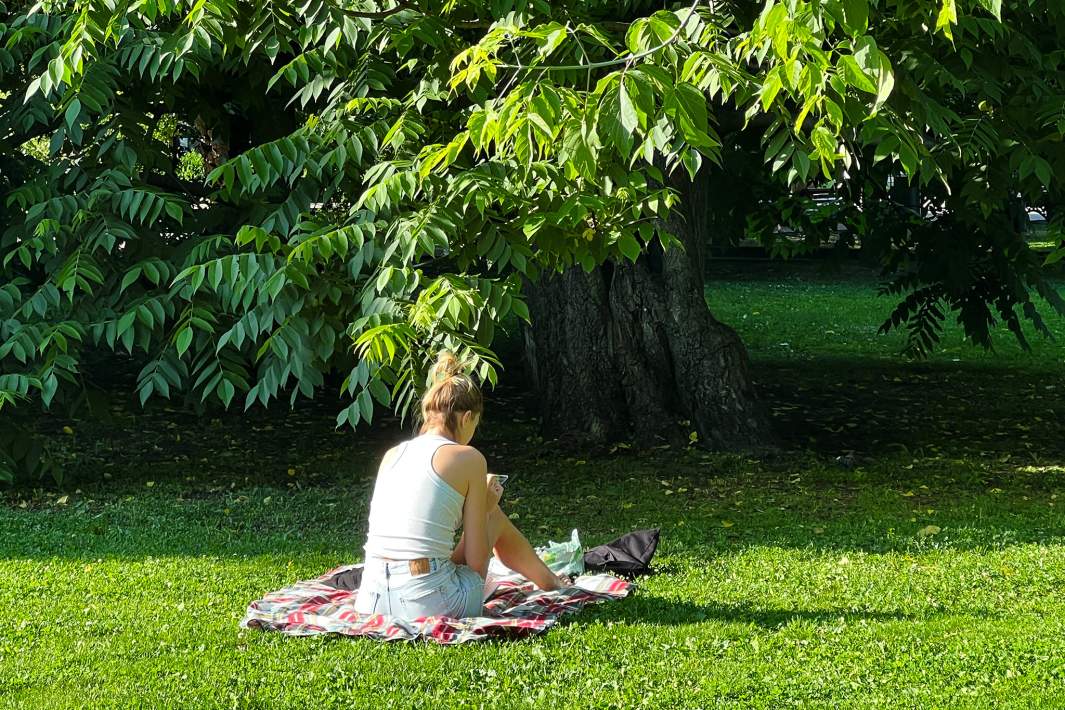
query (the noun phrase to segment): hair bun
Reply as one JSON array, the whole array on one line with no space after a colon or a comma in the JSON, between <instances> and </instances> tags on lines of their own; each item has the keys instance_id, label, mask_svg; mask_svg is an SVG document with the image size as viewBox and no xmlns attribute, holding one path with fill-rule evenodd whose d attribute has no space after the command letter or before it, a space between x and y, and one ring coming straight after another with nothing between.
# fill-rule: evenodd
<instances>
[{"instance_id":1,"label":"hair bun","mask_svg":"<svg viewBox=\"0 0 1065 710\"><path fill-rule=\"evenodd\" d=\"M430 380L434 385L443 383L452 378L463 373L464 367L457 357L452 352L444 350L439 353L436 361L430 369Z\"/></svg>"},{"instance_id":2,"label":"hair bun","mask_svg":"<svg viewBox=\"0 0 1065 710\"><path fill-rule=\"evenodd\" d=\"M421 433L425 433L434 427L441 428L453 439L460 431L460 424L465 413L481 416L484 409L483 396L478 385L470 374L469 360L463 361L452 352L445 350L438 353L435 361L429 370L429 386L420 399Z\"/></svg>"}]
</instances>

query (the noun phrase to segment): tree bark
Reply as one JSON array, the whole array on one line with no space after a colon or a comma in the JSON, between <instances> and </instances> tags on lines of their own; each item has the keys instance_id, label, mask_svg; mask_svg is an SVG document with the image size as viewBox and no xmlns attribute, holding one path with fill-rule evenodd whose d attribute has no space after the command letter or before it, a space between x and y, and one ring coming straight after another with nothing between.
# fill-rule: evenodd
<instances>
[{"instance_id":1,"label":"tree bark","mask_svg":"<svg viewBox=\"0 0 1065 710\"><path fill-rule=\"evenodd\" d=\"M709 183L701 174L694 182L679 178L674 186L682 192L683 205L666 226L684 243L684 250L651 248L634 263L608 263L588 274L579 267L546 276L526 289L533 321L526 331L526 354L532 380L538 392L545 435L591 443L631 440L646 444L659 440L676 442L695 430L701 443L717 450L754 451L767 449L774 443L769 421L750 384L747 351L735 331L713 318L704 298L703 262Z\"/></svg>"}]
</instances>

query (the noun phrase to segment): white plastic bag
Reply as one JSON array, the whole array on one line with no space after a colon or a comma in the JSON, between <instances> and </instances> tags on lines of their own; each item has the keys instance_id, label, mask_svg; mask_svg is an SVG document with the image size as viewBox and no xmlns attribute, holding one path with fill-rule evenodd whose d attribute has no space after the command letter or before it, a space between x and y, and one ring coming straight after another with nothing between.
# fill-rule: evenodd
<instances>
[{"instance_id":1,"label":"white plastic bag","mask_svg":"<svg viewBox=\"0 0 1065 710\"><path fill-rule=\"evenodd\" d=\"M547 546L536 548L537 554L556 575L576 576L584 571L583 552L579 538L578 531L574 529L568 542L557 543L550 541Z\"/></svg>"}]
</instances>

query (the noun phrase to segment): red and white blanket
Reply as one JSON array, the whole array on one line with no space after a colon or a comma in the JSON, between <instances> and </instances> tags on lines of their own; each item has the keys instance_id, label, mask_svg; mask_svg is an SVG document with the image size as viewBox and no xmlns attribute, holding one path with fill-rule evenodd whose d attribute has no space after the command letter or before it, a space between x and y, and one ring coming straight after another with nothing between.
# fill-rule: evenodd
<instances>
[{"instance_id":1,"label":"red and white blanket","mask_svg":"<svg viewBox=\"0 0 1065 710\"><path fill-rule=\"evenodd\" d=\"M496 637L519 637L542 633L555 624L562 614L576 612L588 604L623 598L632 591L632 583L609 575L585 575L576 579L572 586L552 592L539 591L528 580L502 581L485 603L485 616L461 619L439 616L421 617L411 620L381 615L359 615L355 610L356 591L338 589L326 583L355 565L338 567L315 579L301 581L251 603L241 623L241 627L276 631L296 637L331 633L385 640L414 640L419 638L441 644L454 644Z\"/></svg>"}]
</instances>

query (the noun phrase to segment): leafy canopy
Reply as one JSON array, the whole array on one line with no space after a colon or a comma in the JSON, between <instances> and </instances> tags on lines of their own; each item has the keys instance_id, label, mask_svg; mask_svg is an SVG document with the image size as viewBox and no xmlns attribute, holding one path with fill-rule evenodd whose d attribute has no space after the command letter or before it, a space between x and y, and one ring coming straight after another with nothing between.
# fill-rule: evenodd
<instances>
[{"instance_id":1,"label":"leafy canopy","mask_svg":"<svg viewBox=\"0 0 1065 710\"><path fill-rule=\"evenodd\" d=\"M755 140L757 181L791 190L818 184L850 186L853 205L894 177L922 185L944 220L914 219L883 248L898 291L910 294L896 321L921 323L917 343L935 335L917 311L940 306L972 311L965 324L977 338L988 326L986 303L995 302L1012 325L1017 307L1039 322L1028 296L1030 286L1053 298L1015 229L996 231L1018 194L1034 205L1055 198L1062 173L1061 9L1018 8L1003 20L999 0L836 0L696 3L665 11L644 0L569 3L517 0L374 3L345 0L43 0L26 9L5 8L0 49L5 232L0 239L0 407L31 397L69 405L92 399L93 385L78 374L85 353L100 346L137 356L140 401L155 395L250 405L312 394L336 371L350 400L337 424L371 421L378 406L410 409L431 353L443 346L460 352L486 381L496 382L498 363L489 348L500 324L529 317L520 286L542 272L638 257L651 242L677 246L660 225L679 198L670 176L704 170L729 179L725 166ZM961 246L942 234L978 233Z\"/></svg>"}]
</instances>

